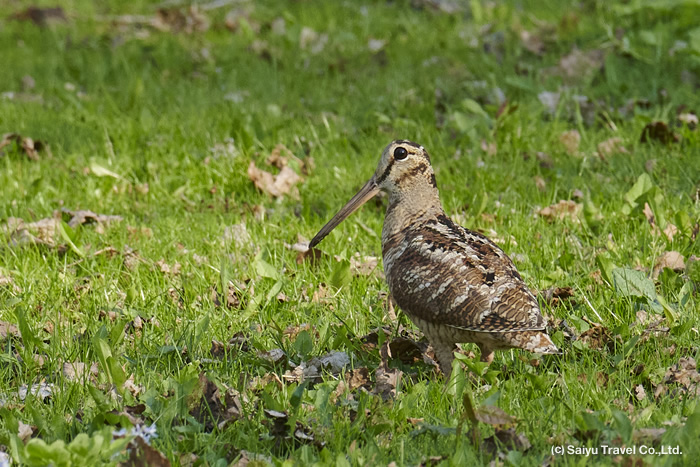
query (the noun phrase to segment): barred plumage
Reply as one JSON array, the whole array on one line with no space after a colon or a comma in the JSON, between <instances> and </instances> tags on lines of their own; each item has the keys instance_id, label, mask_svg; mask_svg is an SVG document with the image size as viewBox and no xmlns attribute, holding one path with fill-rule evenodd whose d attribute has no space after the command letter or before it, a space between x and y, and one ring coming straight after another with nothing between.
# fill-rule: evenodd
<instances>
[{"instance_id":1,"label":"barred plumage","mask_svg":"<svg viewBox=\"0 0 700 467\"><path fill-rule=\"evenodd\" d=\"M421 145L398 139L385 148L375 174L364 186L319 232L310 243L311 248L319 243L333 228L381 190L389 194L389 202L382 232L382 247L385 275L394 300L423 332L433 346L443 372L449 378L456 343L475 342L481 348L481 360L491 362L494 350L516 347L539 353L560 353L545 332L546 322L541 314L537 301L520 276L510 258L487 237L458 225L446 216L442 207L429 155Z\"/></svg>"}]
</instances>

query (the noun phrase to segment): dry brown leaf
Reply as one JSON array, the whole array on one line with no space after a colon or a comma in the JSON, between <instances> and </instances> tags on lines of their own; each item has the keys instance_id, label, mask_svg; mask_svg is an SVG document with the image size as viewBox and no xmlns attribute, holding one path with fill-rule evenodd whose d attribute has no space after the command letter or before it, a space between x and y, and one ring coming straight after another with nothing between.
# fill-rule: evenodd
<instances>
[{"instance_id":1,"label":"dry brown leaf","mask_svg":"<svg viewBox=\"0 0 700 467\"><path fill-rule=\"evenodd\" d=\"M171 266L166 263L164 259L161 259L154 263L158 268L161 273L174 276L180 274L181 270L181 264L177 261Z\"/></svg>"},{"instance_id":2,"label":"dry brown leaf","mask_svg":"<svg viewBox=\"0 0 700 467\"><path fill-rule=\"evenodd\" d=\"M507 413L498 407L490 405L483 405L476 408L475 413L476 419L483 423L499 428L507 428L515 424L517 420L515 417Z\"/></svg>"},{"instance_id":3,"label":"dry brown leaf","mask_svg":"<svg viewBox=\"0 0 700 467\"><path fill-rule=\"evenodd\" d=\"M401 379L403 372L398 369L389 367L389 361L392 357L389 342L385 342L380 351L381 363L375 373L375 386L372 391L373 394L380 395L383 399L394 398L396 395L396 389Z\"/></svg>"},{"instance_id":4,"label":"dry brown leaf","mask_svg":"<svg viewBox=\"0 0 700 467\"><path fill-rule=\"evenodd\" d=\"M235 286L233 282L229 281L227 285L226 297L219 293L217 287L212 287L210 297L215 306L219 307L223 305L230 309L240 309L242 304L241 297L240 298L241 293L237 287Z\"/></svg>"},{"instance_id":5,"label":"dry brown leaf","mask_svg":"<svg viewBox=\"0 0 700 467\"><path fill-rule=\"evenodd\" d=\"M662 388L661 393L665 392L665 390L669 390L672 395L686 395L691 398L700 396L700 373L698 373L696 361L691 357L681 357L678 363L669 368L666 373L663 381L665 388ZM657 397L657 392L655 389L655 397Z\"/></svg>"},{"instance_id":6,"label":"dry brown leaf","mask_svg":"<svg viewBox=\"0 0 700 467\"><path fill-rule=\"evenodd\" d=\"M16 245L37 244L52 247L56 246L56 239L58 232L58 227L61 221L56 218L45 218L35 222L30 223L26 223L21 219L12 217L7 219L7 224L1 229L10 236L11 244Z\"/></svg>"},{"instance_id":7,"label":"dry brown leaf","mask_svg":"<svg viewBox=\"0 0 700 467\"><path fill-rule=\"evenodd\" d=\"M51 157L51 153L49 148L46 144L39 140L35 141L29 137L23 137L16 133L7 133L9 134L4 134L2 140L0 140L0 156L3 156L3 148L15 142L18 149L21 149L28 158L32 160L39 160L39 152L46 152L49 157Z\"/></svg>"},{"instance_id":8,"label":"dry brown leaf","mask_svg":"<svg viewBox=\"0 0 700 467\"><path fill-rule=\"evenodd\" d=\"M22 441L26 443L33 435L37 427L23 423L21 420L18 420L18 431L17 435Z\"/></svg>"},{"instance_id":9,"label":"dry brown leaf","mask_svg":"<svg viewBox=\"0 0 700 467\"><path fill-rule=\"evenodd\" d=\"M532 446L528 438L523 434L516 432L514 428L509 428L505 430L497 428L492 436L485 438L481 444L482 449L493 455L500 453L502 449L509 451L517 450L518 451L526 451Z\"/></svg>"},{"instance_id":10,"label":"dry brown leaf","mask_svg":"<svg viewBox=\"0 0 700 467\"><path fill-rule=\"evenodd\" d=\"M297 252L296 260L297 264L301 264L305 261L309 261L314 266L320 258L325 255L322 251L315 248L309 249L309 241L301 235L298 235L297 243L293 244L284 243L285 248Z\"/></svg>"},{"instance_id":11,"label":"dry brown leaf","mask_svg":"<svg viewBox=\"0 0 700 467\"><path fill-rule=\"evenodd\" d=\"M665 251L657 260L653 272L653 277L656 279L665 267L676 272L681 272L685 270L685 259L683 255L676 251Z\"/></svg>"},{"instance_id":12,"label":"dry brown leaf","mask_svg":"<svg viewBox=\"0 0 700 467\"><path fill-rule=\"evenodd\" d=\"M16 325L4 321L0 321L0 340L4 340L10 337L20 338L21 335Z\"/></svg>"},{"instance_id":13,"label":"dry brown leaf","mask_svg":"<svg viewBox=\"0 0 700 467\"><path fill-rule=\"evenodd\" d=\"M230 10L225 17L225 24L226 28L235 33L240 29L242 22L245 22L254 33L259 33L261 27L260 23L251 18L251 12L250 8L245 7L241 7Z\"/></svg>"},{"instance_id":14,"label":"dry brown leaf","mask_svg":"<svg viewBox=\"0 0 700 467\"><path fill-rule=\"evenodd\" d=\"M485 140L481 140L480 146L483 151L489 156L493 156L497 154L498 152L498 147L496 142L489 142Z\"/></svg>"},{"instance_id":15,"label":"dry brown leaf","mask_svg":"<svg viewBox=\"0 0 700 467\"><path fill-rule=\"evenodd\" d=\"M269 362L273 364L278 364L286 360L286 355L283 350L278 348L274 348L266 351L262 351L258 353L258 357Z\"/></svg>"},{"instance_id":16,"label":"dry brown leaf","mask_svg":"<svg viewBox=\"0 0 700 467\"><path fill-rule=\"evenodd\" d=\"M574 221L578 222L579 220L578 216L581 210L582 205L571 200L561 200L556 204L554 204L541 209L537 213L541 216L549 220L562 220L568 218Z\"/></svg>"},{"instance_id":17,"label":"dry brown leaf","mask_svg":"<svg viewBox=\"0 0 700 467\"><path fill-rule=\"evenodd\" d=\"M362 368L357 368L350 371L346 372L345 377L347 384L348 390L352 391L353 390L358 388L362 388L369 389L371 383L369 370L365 367L360 367Z\"/></svg>"},{"instance_id":18,"label":"dry brown leaf","mask_svg":"<svg viewBox=\"0 0 700 467\"><path fill-rule=\"evenodd\" d=\"M519 35L523 47L529 51L537 55L542 55L545 49L545 45L541 37L535 33L530 32L526 30L522 30Z\"/></svg>"},{"instance_id":19,"label":"dry brown leaf","mask_svg":"<svg viewBox=\"0 0 700 467\"><path fill-rule=\"evenodd\" d=\"M158 10L155 17L150 20L150 26L161 31L174 33L183 32L187 34L191 34L197 32L202 32L208 30L210 26L210 20L199 8L195 3L186 9L174 8L167 9L162 8Z\"/></svg>"},{"instance_id":20,"label":"dry brown leaf","mask_svg":"<svg viewBox=\"0 0 700 467\"><path fill-rule=\"evenodd\" d=\"M589 329L581 334L579 338L580 341L587 344L590 349L595 350L599 350L608 347L613 344L614 341L611 332L605 327L596 323L592 323Z\"/></svg>"},{"instance_id":21,"label":"dry brown leaf","mask_svg":"<svg viewBox=\"0 0 700 467\"><path fill-rule=\"evenodd\" d=\"M8 17L11 19L22 21L30 21L40 27L46 27L51 22L66 22L66 17L62 7L51 7L43 8L35 6L30 6L23 10L13 14Z\"/></svg>"},{"instance_id":22,"label":"dry brown leaf","mask_svg":"<svg viewBox=\"0 0 700 467\"><path fill-rule=\"evenodd\" d=\"M681 113L676 117L680 122L686 125L691 129L695 129L698 124L698 117L695 113L691 112L684 112L686 113Z\"/></svg>"},{"instance_id":23,"label":"dry brown leaf","mask_svg":"<svg viewBox=\"0 0 700 467\"><path fill-rule=\"evenodd\" d=\"M560 142L564 147L567 153L572 156L577 156L580 143L581 139L580 133L576 130L570 130L562 133L559 137Z\"/></svg>"},{"instance_id":24,"label":"dry brown leaf","mask_svg":"<svg viewBox=\"0 0 700 467\"><path fill-rule=\"evenodd\" d=\"M640 384L636 386L635 386L634 390L635 398L640 401L645 399L646 397L646 393L644 387Z\"/></svg>"},{"instance_id":25,"label":"dry brown leaf","mask_svg":"<svg viewBox=\"0 0 700 467\"><path fill-rule=\"evenodd\" d=\"M329 38L328 34L320 34L308 27L304 26L300 32L299 43L299 47L303 50L309 50L313 54L318 54L324 50Z\"/></svg>"},{"instance_id":26,"label":"dry brown leaf","mask_svg":"<svg viewBox=\"0 0 700 467\"><path fill-rule=\"evenodd\" d=\"M18 294L22 292L20 288L16 285L12 277L6 276L2 273L2 269L0 269L0 287L5 287L11 290L13 293ZM2 327L2 322L0 322L0 338L3 338L1 329Z\"/></svg>"},{"instance_id":27,"label":"dry brown leaf","mask_svg":"<svg viewBox=\"0 0 700 467\"><path fill-rule=\"evenodd\" d=\"M574 295L572 287L553 287L541 291L539 295L541 297L548 303L552 306L556 306L560 305L564 301L569 301Z\"/></svg>"},{"instance_id":28,"label":"dry brown leaf","mask_svg":"<svg viewBox=\"0 0 700 467\"><path fill-rule=\"evenodd\" d=\"M546 189L546 183L545 179L541 176L540 175L536 175L533 179L534 182L536 187L539 191L545 191Z\"/></svg>"},{"instance_id":29,"label":"dry brown leaf","mask_svg":"<svg viewBox=\"0 0 700 467\"><path fill-rule=\"evenodd\" d=\"M289 165L289 160L292 159L296 161L301 165L302 161L298 158L284 145L284 144L280 143L275 146L266 160L266 163L275 167L281 169Z\"/></svg>"},{"instance_id":30,"label":"dry brown leaf","mask_svg":"<svg viewBox=\"0 0 700 467\"><path fill-rule=\"evenodd\" d=\"M571 53L561 58L558 65L555 70L551 70L550 73L561 77L566 84L573 84L586 80L602 69L604 62L604 52L596 49L583 52L575 48Z\"/></svg>"},{"instance_id":31,"label":"dry brown leaf","mask_svg":"<svg viewBox=\"0 0 700 467\"><path fill-rule=\"evenodd\" d=\"M248 175L258 189L267 194L276 198L280 198L288 194L295 199L299 198L298 190L295 185L303 179L287 166L283 167L276 176L266 171L257 168L254 162L251 160L248 170Z\"/></svg>"},{"instance_id":32,"label":"dry brown leaf","mask_svg":"<svg viewBox=\"0 0 700 467\"><path fill-rule=\"evenodd\" d=\"M598 144L597 148L599 156L604 159L607 157L618 154L628 154L629 152L622 144L622 139L618 137L612 137Z\"/></svg>"},{"instance_id":33,"label":"dry brown leaf","mask_svg":"<svg viewBox=\"0 0 700 467\"><path fill-rule=\"evenodd\" d=\"M357 251L350 259L350 266L351 272L355 275L360 275L367 276L371 274L377 268L379 261L378 257L372 256L363 256Z\"/></svg>"},{"instance_id":34,"label":"dry brown leaf","mask_svg":"<svg viewBox=\"0 0 700 467\"><path fill-rule=\"evenodd\" d=\"M225 227L222 239L224 245L233 244L238 250L242 250L250 248L253 245L252 238L248 232L245 223L241 222L241 223Z\"/></svg>"},{"instance_id":35,"label":"dry brown leaf","mask_svg":"<svg viewBox=\"0 0 700 467\"><path fill-rule=\"evenodd\" d=\"M69 219L68 224L72 229L79 225L93 223L97 223L98 225L107 224L123 221L123 217L118 215L109 215L97 214L89 210L84 210L72 211L67 209L63 209L62 212L70 216L70 221Z\"/></svg>"},{"instance_id":36,"label":"dry brown leaf","mask_svg":"<svg viewBox=\"0 0 700 467\"><path fill-rule=\"evenodd\" d=\"M669 222L665 228L664 228L663 232L669 242L672 242L674 237L679 231L679 230L674 224L670 223Z\"/></svg>"},{"instance_id":37,"label":"dry brown leaf","mask_svg":"<svg viewBox=\"0 0 700 467\"><path fill-rule=\"evenodd\" d=\"M664 144L676 143L680 141L680 136L668 127L666 123L660 121L656 121L648 124L643 128L640 140L643 143L654 141Z\"/></svg>"},{"instance_id":38,"label":"dry brown leaf","mask_svg":"<svg viewBox=\"0 0 700 467\"><path fill-rule=\"evenodd\" d=\"M170 467L171 463L166 456L147 443L141 436L136 436L128 445L129 458L126 465L137 467Z\"/></svg>"},{"instance_id":39,"label":"dry brown leaf","mask_svg":"<svg viewBox=\"0 0 700 467\"><path fill-rule=\"evenodd\" d=\"M98 375L99 369L97 362L92 363L89 367L83 362L75 361L77 362L64 362L63 367L63 374L66 380L73 382L83 382L86 377L91 377L92 381Z\"/></svg>"}]
</instances>

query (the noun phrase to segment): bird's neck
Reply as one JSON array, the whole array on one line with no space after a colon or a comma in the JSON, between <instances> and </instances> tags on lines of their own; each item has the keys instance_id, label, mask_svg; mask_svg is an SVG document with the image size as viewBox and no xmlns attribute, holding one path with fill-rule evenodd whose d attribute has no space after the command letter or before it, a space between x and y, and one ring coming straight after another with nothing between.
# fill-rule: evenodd
<instances>
[{"instance_id":1,"label":"bird's neck","mask_svg":"<svg viewBox=\"0 0 700 467\"><path fill-rule=\"evenodd\" d=\"M388 239L409 229L444 214L437 188L431 186L427 186L422 189L416 189L404 191L398 191L389 195L389 201L383 226L382 236L383 240Z\"/></svg>"}]
</instances>

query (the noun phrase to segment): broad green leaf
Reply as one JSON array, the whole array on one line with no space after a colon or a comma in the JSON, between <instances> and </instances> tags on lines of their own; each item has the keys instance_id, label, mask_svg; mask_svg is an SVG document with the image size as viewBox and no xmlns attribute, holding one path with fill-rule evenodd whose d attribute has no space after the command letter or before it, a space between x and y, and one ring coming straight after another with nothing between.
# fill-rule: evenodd
<instances>
[{"instance_id":1,"label":"broad green leaf","mask_svg":"<svg viewBox=\"0 0 700 467\"><path fill-rule=\"evenodd\" d=\"M117 179L122 179L124 178L120 175L100 165L94 161L91 161L89 168L93 175L100 177L111 177Z\"/></svg>"},{"instance_id":2,"label":"broad green leaf","mask_svg":"<svg viewBox=\"0 0 700 467\"><path fill-rule=\"evenodd\" d=\"M609 284L613 285L613 277L612 273L617 267L610 258L601 254L601 255L596 256L596 263L601 272L602 278Z\"/></svg>"},{"instance_id":3,"label":"broad green leaf","mask_svg":"<svg viewBox=\"0 0 700 467\"><path fill-rule=\"evenodd\" d=\"M489 115L484 111L480 104L472 99L466 98L461 103L463 108L469 112L473 114L478 115L486 119L489 119Z\"/></svg>"},{"instance_id":4,"label":"broad green leaf","mask_svg":"<svg viewBox=\"0 0 700 467\"><path fill-rule=\"evenodd\" d=\"M313 348L313 342L311 336L308 331L304 330L297 335L297 337L294 342L293 347L296 351L299 354L304 358L312 352Z\"/></svg>"},{"instance_id":5,"label":"broad green leaf","mask_svg":"<svg viewBox=\"0 0 700 467\"><path fill-rule=\"evenodd\" d=\"M350 283L352 278L349 261L345 260L342 260L335 263L331 274L330 283L333 287L338 288L342 288Z\"/></svg>"},{"instance_id":6,"label":"broad green leaf","mask_svg":"<svg viewBox=\"0 0 700 467\"><path fill-rule=\"evenodd\" d=\"M281 278L279 271L272 265L261 258L261 255L257 255L254 260L253 265L257 273L258 274L263 277L278 280Z\"/></svg>"},{"instance_id":7,"label":"broad green leaf","mask_svg":"<svg viewBox=\"0 0 700 467\"><path fill-rule=\"evenodd\" d=\"M61 237L69 246L71 250L77 254L81 258L85 257L85 253L74 243L68 230L70 227L64 222L59 222L58 225L58 230Z\"/></svg>"},{"instance_id":8,"label":"broad green leaf","mask_svg":"<svg viewBox=\"0 0 700 467\"><path fill-rule=\"evenodd\" d=\"M626 268L617 268L612 271L612 281L615 291L622 296L630 296L645 297L652 301L657 299L654 282L646 276L644 272Z\"/></svg>"},{"instance_id":9,"label":"broad green leaf","mask_svg":"<svg viewBox=\"0 0 700 467\"><path fill-rule=\"evenodd\" d=\"M654 187L654 185L649 175L644 173L639 176L637 180L631 189L624 195L624 199L633 207L637 205L636 200L646 193Z\"/></svg>"}]
</instances>

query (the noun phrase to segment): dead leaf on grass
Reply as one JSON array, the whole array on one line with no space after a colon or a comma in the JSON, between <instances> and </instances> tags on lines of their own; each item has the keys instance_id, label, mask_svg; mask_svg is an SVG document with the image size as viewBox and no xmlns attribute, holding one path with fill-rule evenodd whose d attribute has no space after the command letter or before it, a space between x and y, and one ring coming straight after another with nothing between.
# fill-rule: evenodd
<instances>
[{"instance_id":1,"label":"dead leaf on grass","mask_svg":"<svg viewBox=\"0 0 700 467\"><path fill-rule=\"evenodd\" d=\"M589 348L593 350L598 350L612 346L614 342L611 332L605 327L596 323L591 323L591 327L580 335L579 340L588 345Z\"/></svg>"},{"instance_id":2,"label":"dead leaf on grass","mask_svg":"<svg viewBox=\"0 0 700 467\"><path fill-rule=\"evenodd\" d=\"M73 362L64 362L63 367L63 374L67 381L76 382L84 382L89 377L94 382L99 372L99 366L97 362L92 363L89 367L86 363L78 361Z\"/></svg>"},{"instance_id":3,"label":"dead leaf on grass","mask_svg":"<svg viewBox=\"0 0 700 467\"><path fill-rule=\"evenodd\" d=\"M646 392L644 388L640 383L639 385L635 386L634 391L635 398L640 401L645 399L646 397Z\"/></svg>"},{"instance_id":4,"label":"dead leaf on grass","mask_svg":"<svg viewBox=\"0 0 700 467\"><path fill-rule=\"evenodd\" d=\"M301 264L305 261L309 261L314 266L320 258L324 256L324 254L321 250L314 248L309 249L309 241L304 237L298 234L297 239L297 243L292 244L284 243L285 248L297 252L296 260L297 264Z\"/></svg>"},{"instance_id":5,"label":"dead leaf on grass","mask_svg":"<svg viewBox=\"0 0 700 467\"><path fill-rule=\"evenodd\" d=\"M39 160L39 152L46 152L50 159L51 155L50 148L43 142L39 140L34 141L31 137L24 137L16 133L3 134L2 140L0 140L0 158L4 153L3 148L10 145L14 142L18 150L20 150L30 159L35 161Z\"/></svg>"},{"instance_id":6,"label":"dead leaf on grass","mask_svg":"<svg viewBox=\"0 0 700 467\"><path fill-rule=\"evenodd\" d=\"M369 370L365 367L361 367L352 370L345 373L345 378L348 390L352 391L353 390L359 388L369 389L371 385L370 374Z\"/></svg>"},{"instance_id":7,"label":"dead leaf on grass","mask_svg":"<svg viewBox=\"0 0 700 467\"><path fill-rule=\"evenodd\" d=\"M18 420L18 431L17 435L22 441L26 443L34 434L38 427L24 423L20 420Z\"/></svg>"},{"instance_id":8,"label":"dead leaf on grass","mask_svg":"<svg viewBox=\"0 0 700 467\"><path fill-rule=\"evenodd\" d=\"M384 399L395 398L397 386L399 385L403 372L398 369L389 367L389 361L392 357L389 342L385 342L380 351L381 362L375 373L375 386L372 391L373 394L379 395Z\"/></svg>"},{"instance_id":9,"label":"dead leaf on grass","mask_svg":"<svg viewBox=\"0 0 700 467\"><path fill-rule=\"evenodd\" d=\"M278 348L274 348L266 351L262 351L258 353L258 357L274 365L279 364L285 361L287 357L285 353L282 349Z\"/></svg>"},{"instance_id":10,"label":"dead leaf on grass","mask_svg":"<svg viewBox=\"0 0 700 467\"><path fill-rule=\"evenodd\" d=\"M8 322L0 321L0 341L5 340L9 337L21 338L21 335L16 325Z\"/></svg>"},{"instance_id":11,"label":"dead leaf on grass","mask_svg":"<svg viewBox=\"0 0 700 467\"><path fill-rule=\"evenodd\" d=\"M251 160L248 170L248 176L259 190L275 198L281 198L289 194L294 199L299 199L299 195L298 190L295 185L303 180L295 171L288 166L283 167L277 175L272 174L256 167L255 163Z\"/></svg>"},{"instance_id":12,"label":"dead leaf on grass","mask_svg":"<svg viewBox=\"0 0 700 467\"><path fill-rule=\"evenodd\" d=\"M72 228L78 227L78 225L94 223L98 224L98 229L103 225L107 225L113 223L121 222L124 217L117 215L107 215L94 213L93 211L85 210L72 211L67 209L62 209L62 212L70 217L67 224ZM103 231L97 230L99 234L105 232Z\"/></svg>"},{"instance_id":13,"label":"dead leaf on grass","mask_svg":"<svg viewBox=\"0 0 700 467\"><path fill-rule=\"evenodd\" d=\"M622 144L622 139L619 137L613 137L601 142L597 146L598 155L603 159L607 158L607 157L619 154L628 154L629 152Z\"/></svg>"},{"instance_id":14,"label":"dead leaf on grass","mask_svg":"<svg viewBox=\"0 0 700 467\"><path fill-rule=\"evenodd\" d=\"M15 294L20 294L22 291L15 283L11 276L7 276L2 273L2 269L0 269L0 288L6 288L11 290ZM0 339L4 338L3 337L2 328L2 322L0 322Z\"/></svg>"},{"instance_id":15,"label":"dead leaf on grass","mask_svg":"<svg viewBox=\"0 0 700 467\"><path fill-rule=\"evenodd\" d=\"M379 261L378 257L372 256L363 256L357 251L350 259L350 266L351 270L354 275L360 275L367 276L373 273L377 268Z\"/></svg>"},{"instance_id":16,"label":"dead leaf on grass","mask_svg":"<svg viewBox=\"0 0 700 467\"><path fill-rule=\"evenodd\" d=\"M196 4L186 8L162 8L158 10L154 18L151 19L150 25L156 29L166 32L192 34L196 32L203 32L209 29L210 25L210 20L200 9Z\"/></svg>"},{"instance_id":17,"label":"dead leaf on grass","mask_svg":"<svg viewBox=\"0 0 700 467\"><path fill-rule=\"evenodd\" d=\"M171 463L165 455L150 445L140 436L136 436L129 444L127 448L129 455L128 461L124 464L129 466L158 467L170 467Z\"/></svg>"},{"instance_id":18,"label":"dead leaf on grass","mask_svg":"<svg viewBox=\"0 0 700 467\"><path fill-rule=\"evenodd\" d=\"M559 137L559 140L564 147L567 153L572 156L578 156L579 152L578 151L581 139L580 133L576 130L571 130L563 132Z\"/></svg>"},{"instance_id":19,"label":"dead leaf on grass","mask_svg":"<svg viewBox=\"0 0 700 467\"><path fill-rule=\"evenodd\" d=\"M560 76L565 84L575 84L589 79L603 68L605 55L603 51L595 49L584 52L578 49L573 49L571 53L561 58L557 66L551 69L545 70L545 75Z\"/></svg>"},{"instance_id":20,"label":"dead leaf on grass","mask_svg":"<svg viewBox=\"0 0 700 467\"><path fill-rule=\"evenodd\" d=\"M481 444L481 448L492 455L499 455L499 459L503 450L508 451L527 451L531 446L529 440L524 434L516 432L514 428L509 428L507 429L496 429L494 435L484 439ZM505 454L503 454L503 458L506 459Z\"/></svg>"},{"instance_id":21,"label":"dead leaf on grass","mask_svg":"<svg viewBox=\"0 0 700 467\"><path fill-rule=\"evenodd\" d=\"M668 127L666 123L660 121L656 121L648 124L643 128L640 140L641 143L647 143L652 141L656 141L662 144L678 143L680 140L680 136Z\"/></svg>"},{"instance_id":22,"label":"dead leaf on grass","mask_svg":"<svg viewBox=\"0 0 700 467\"><path fill-rule=\"evenodd\" d=\"M539 295L541 297L549 304L554 307L559 305L565 301L569 301L574 295L572 287L553 287L541 291Z\"/></svg>"},{"instance_id":23,"label":"dead leaf on grass","mask_svg":"<svg viewBox=\"0 0 700 467\"><path fill-rule=\"evenodd\" d=\"M41 401L45 400L53 395L54 388L54 384L48 383L43 382L41 383L32 385L31 388L26 385L20 386L18 393L20 400L24 401L29 393Z\"/></svg>"},{"instance_id":24,"label":"dead leaf on grass","mask_svg":"<svg viewBox=\"0 0 700 467\"><path fill-rule=\"evenodd\" d=\"M697 126L699 121L698 117L695 113L691 112L685 112L677 115L678 121L688 126L693 131Z\"/></svg>"},{"instance_id":25,"label":"dead leaf on grass","mask_svg":"<svg viewBox=\"0 0 700 467\"><path fill-rule=\"evenodd\" d=\"M537 34L526 30L522 30L519 35L521 43L523 47L534 54L539 55L543 55L545 48L545 44L541 37Z\"/></svg>"},{"instance_id":26,"label":"dead leaf on grass","mask_svg":"<svg viewBox=\"0 0 700 467\"><path fill-rule=\"evenodd\" d=\"M224 22L227 29L234 33L238 32L240 29L242 24L244 24L253 32L257 35L260 31L261 27L260 23L251 17L252 9L246 6L243 7L235 8L231 10L226 14Z\"/></svg>"},{"instance_id":27,"label":"dead leaf on grass","mask_svg":"<svg viewBox=\"0 0 700 467\"><path fill-rule=\"evenodd\" d=\"M571 200L560 200L558 203L545 207L536 212L547 220L562 220L568 218L576 222L580 222L578 216L582 209L582 205Z\"/></svg>"},{"instance_id":28,"label":"dead leaf on grass","mask_svg":"<svg viewBox=\"0 0 700 467\"><path fill-rule=\"evenodd\" d=\"M655 280L658 277L664 268L670 269L676 272L681 272L685 270L685 259L683 255L676 251L666 251L658 258L654 267L652 275Z\"/></svg>"},{"instance_id":29,"label":"dead leaf on grass","mask_svg":"<svg viewBox=\"0 0 700 467\"><path fill-rule=\"evenodd\" d=\"M229 281L227 285L227 291L225 297L219 292L217 287L212 287L210 296L213 303L216 307L224 306L229 309L241 309L242 305L241 295L242 295L241 291L236 287L232 281Z\"/></svg>"},{"instance_id":30,"label":"dead leaf on grass","mask_svg":"<svg viewBox=\"0 0 700 467\"><path fill-rule=\"evenodd\" d=\"M172 266L166 263L164 259L160 259L154 263L157 267L160 272L167 275L171 275L175 276L180 274L181 270L181 264L176 261Z\"/></svg>"},{"instance_id":31,"label":"dead leaf on grass","mask_svg":"<svg viewBox=\"0 0 700 467\"><path fill-rule=\"evenodd\" d=\"M24 10L10 15L9 18L20 21L30 21L40 27L46 27L51 22L66 22L66 15L61 7L51 7L43 8L35 6L29 6Z\"/></svg>"},{"instance_id":32,"label":"dead leaf on grass","mask_svg":"<svg viewBox=\"0 0 700 467\"><path fill-rule=\"evenodd\" d=\"M696 361L691 357L681 357L678 363L670 367L665 374L663 382L666 390L661 391L662 394L668 390L673 397L687 397L691 399L700 396L700 374L697 369ZM656 390L654 396L658 398Z\"/></svg>"},{"instance_id":33,"label":"dead leaf on grass","mask_svg":"<svg viewBox=\"0 0 700 467\"><path fill-rule=\"evenodd\" d=\"M52 247L56 246L56 238L58 234L58 227L61 221L54 217L42 219L38 221L30 223L25 223L23 219L19 218L9 217L6 224L2 229L10 238L11 244L16 245L37 244Z\"/></svg>"},{"instance_id":34,"label":"dead leaf on grass","mask_svg":"<svg viewBox=\"0 0 700 467\"><path fill-rule=\"evenodd\" d=\"M315 55L323 51L328 41L329 37L326 33L319 34L310 27L304 26L300 32L299 41L299 47L303 50L308 50Z\"/></svg>"},{"instance_id":35,"label":"dead leaf on grass","mask_svg":"<svg viewBox=\"0 0 700 467\"><path fill-rule=\"evenodd\" d=\"M320 448L326 444L315 440L315 436L310 428L297 421L294 426L290 428L289 423L289 417L287 413L268 409L263 410L268 419L263 421L264 425L268 426L271 436L275 438L275 448L278 449L285 445L299 445L310 444Z\"/></svg>"},{"instance_id":36,"label":"dead leaf on grass","mask_svg":"<svg viewBox=\"0 0 700 467\"><path fill-rule=\"evenodd\" d=\"M477 420L481 422L498 428L503 429L513 426L518 419L507 413L497 406L487 405L482 405L475 409L475 415Z\"/></svg>"},{"instance_id":37,"label":"dead leaf on grass","mask_svg":"<svg viewBox=\"0 0 700 467\"><path fill-rule=\"evenodd\" d=\"M291 370L286 372L283 377L286 381L299 382L309 379L316 381L320 381L323 373L328 372L335 376L341 373L350 363L350 359L346 352L339 351L333 351L321 357L315 357L306 362L302 362ZM289 365L293 365L291 361Z\"/></svg>"},{"instance_id":38,"label":"dead leaf on grass","mask_svg":"<svg viewBox=\"0 0 700 467\"><path fill-rule=\"evenodd\" d=\"M224 245L232 244L234 246L239 250L243 250L248 249L253 246L252 238L248 232L245 222L240 223L225 227L222 239Z\"/></svg>"}]
</instances>

